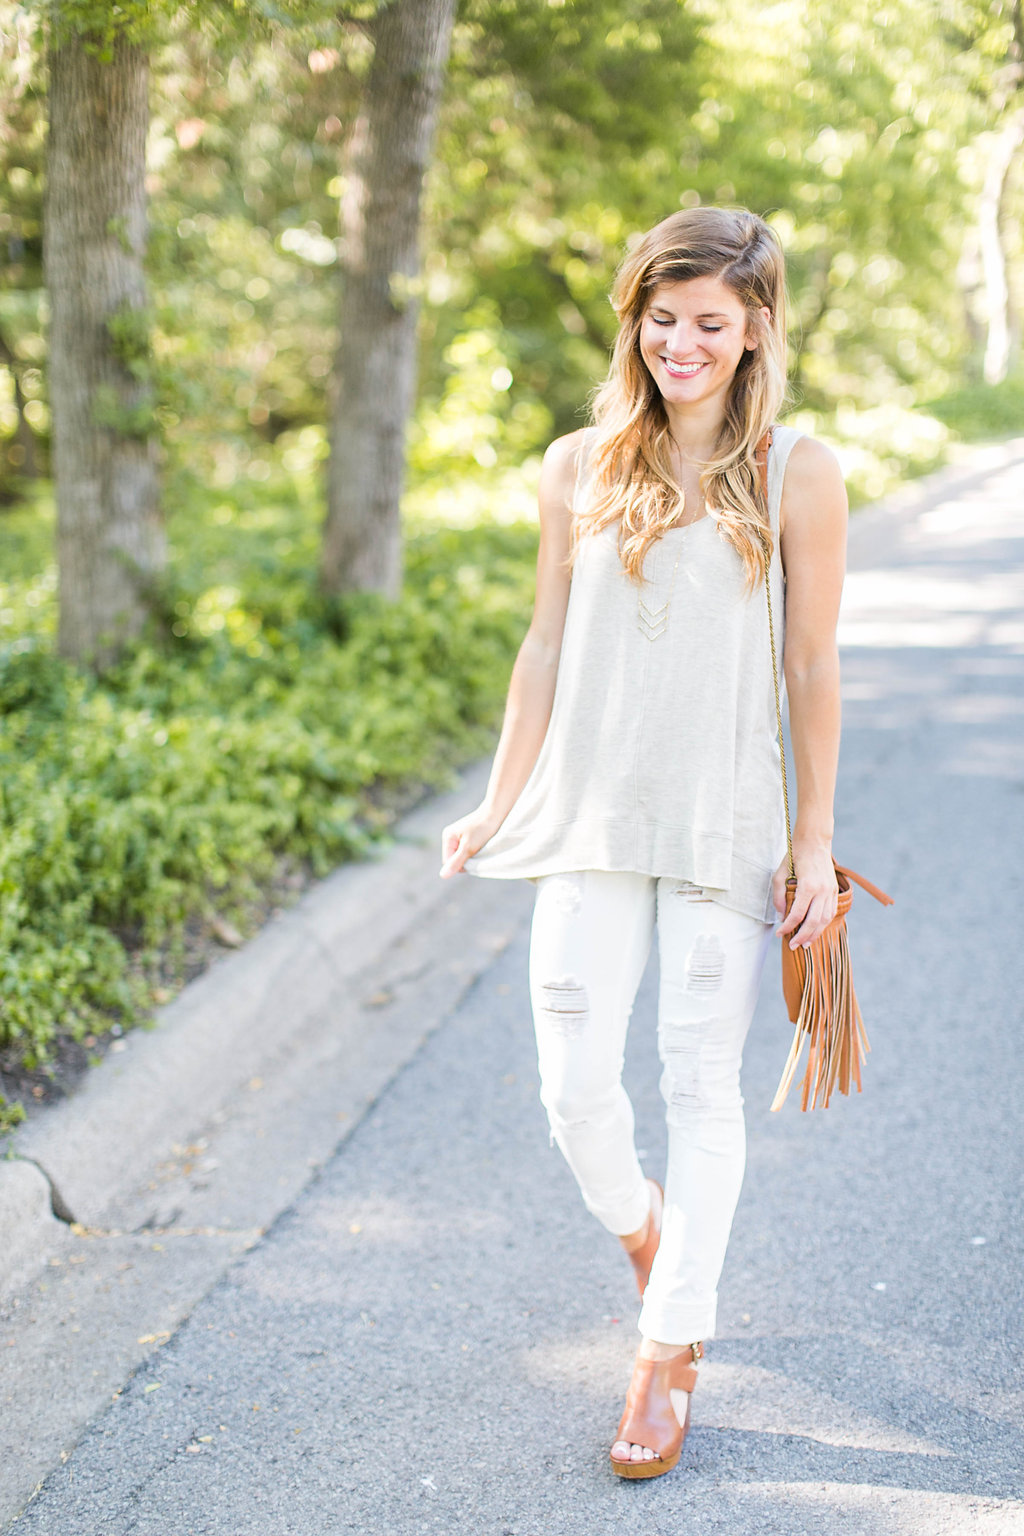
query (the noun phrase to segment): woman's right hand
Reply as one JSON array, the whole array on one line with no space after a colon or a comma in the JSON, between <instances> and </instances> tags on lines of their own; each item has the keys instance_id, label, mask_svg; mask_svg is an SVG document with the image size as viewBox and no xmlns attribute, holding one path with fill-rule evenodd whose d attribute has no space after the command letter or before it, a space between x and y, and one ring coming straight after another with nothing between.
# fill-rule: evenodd
<instances>
[{"instance_id":1,"label":"woman's right hand","mask_svg":"<svg viewBox=\"0 0 1024 1536\"><path fill-rule=\"evenodd\" d=\"M479 808L448 825L442 832L442 865L440 871L441 878L449 878L462 871L465 861L477 852L496 832L501 820Z\"/></svg>"}]
</instances>

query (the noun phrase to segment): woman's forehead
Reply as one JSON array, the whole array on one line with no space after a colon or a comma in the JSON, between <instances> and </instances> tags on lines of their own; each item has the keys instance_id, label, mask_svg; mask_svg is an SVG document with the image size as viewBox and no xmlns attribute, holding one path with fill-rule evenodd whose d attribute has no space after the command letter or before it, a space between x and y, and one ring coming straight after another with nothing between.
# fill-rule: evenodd
<instances>
[{"instance_id":1,"label":"woman's forehead","mask_svg":"<svg viewBox=\"0 0 1024 1536\"><path fill-rule=\"evenodd\" d=\"M684 309L690 313L735 315L744 313L744 306L734 291L717 276L701 276L692 278L658 283L649 293L647 303L648 308L662 307L672 311Z\"/></svg>"}]
</instances>

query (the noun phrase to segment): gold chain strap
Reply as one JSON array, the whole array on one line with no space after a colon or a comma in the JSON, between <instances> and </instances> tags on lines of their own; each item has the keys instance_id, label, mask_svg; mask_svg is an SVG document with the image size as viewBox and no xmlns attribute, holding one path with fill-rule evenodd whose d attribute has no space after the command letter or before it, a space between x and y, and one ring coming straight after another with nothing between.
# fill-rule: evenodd
<instances>
[{"instance_id":1,"label":"gold chain strap","mask_svg":"<svg viewBox=\"0 0 1024 1536\"><path fill-rule=\"evenodd\" d=\"M768 614L769 634L772 662L774 691L780 753L780 760L790 878L796 879L793 851L780 691L778 663L774 629L770 576L771 550L767 537L762 532L761 539L765 555L765 573L764 577ZM765 506L765 511L770 527L770 509L768 493L768 451L774 438L770 428L758 446L756 457L759 467L761 488Z\"/></svg>"}]
</instances>

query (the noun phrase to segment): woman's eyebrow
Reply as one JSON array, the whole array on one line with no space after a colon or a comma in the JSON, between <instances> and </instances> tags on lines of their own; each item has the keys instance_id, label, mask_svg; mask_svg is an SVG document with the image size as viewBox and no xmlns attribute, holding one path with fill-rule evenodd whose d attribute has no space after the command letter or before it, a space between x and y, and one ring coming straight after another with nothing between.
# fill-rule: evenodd
<instances>
[{"instance_id":1,"label":"woman's eyebrow","mask_svg":"<svg viewBox=\"0 0 1024 1536\"><path fill-rule=\"evenodd\" d=\"M695 319L702 320L708 320L712 319L729 321L732 317L721 312L707 312L698 315ZM663 305L653 303L650 307L650 313L658 313L668 315L675 319L675 313Z\"/></svg>"}]
</instances>

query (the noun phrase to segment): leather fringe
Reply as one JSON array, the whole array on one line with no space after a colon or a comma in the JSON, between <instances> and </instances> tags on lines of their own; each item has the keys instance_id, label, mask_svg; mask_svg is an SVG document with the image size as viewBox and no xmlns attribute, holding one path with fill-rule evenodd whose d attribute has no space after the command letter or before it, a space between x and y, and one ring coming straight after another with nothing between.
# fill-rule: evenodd
<instances>
[{"instance_id":1,"label":"leather fringe","mask_svg":"<svg viewBox=\"0 0 1024 1536\"><path fill-rule=\"evenodd\" d=\"M852 1082L861 1092L861 1070L870 1047L854 988L845 919L833 923L806 953L806 965L792 1045L771 1108L774 1112L782 1108L796 1074L805 1036L808 1041L808 1059L801 1085L801 1109L827 1107L834 1091L849 1095Z\"/></svg>"}]
</instances>

